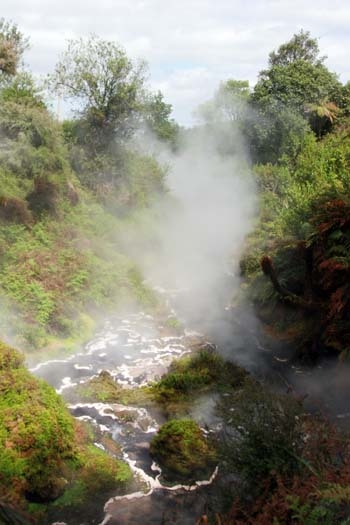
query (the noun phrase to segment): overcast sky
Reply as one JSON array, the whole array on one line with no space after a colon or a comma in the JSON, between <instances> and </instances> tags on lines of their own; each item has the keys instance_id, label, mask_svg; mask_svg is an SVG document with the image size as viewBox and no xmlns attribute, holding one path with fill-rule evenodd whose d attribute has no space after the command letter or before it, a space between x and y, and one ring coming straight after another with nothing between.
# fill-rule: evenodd
<instances>
[{"instance_id":1,"label":"overcast sky","mask_svg":"<svg viewBox=\"0 0 350 525\"><path fill-rule=\"evenodd\" d=\"M182 124L190 124L192 117L192 112L198 104L210 98L220 82L229 78L248 80L254 85L259 71L266 66L269 52L288 40L302 28L310 31L312 36L318 38L321 54L329 56L326 63L329 69L339 74L340 80L345 83L350 79L350 0L205 0L7 0L1 0L0 16L17 24L23 33L30 37L31 49L25 56L27 64L36 75L51 72L66 44L67 39L94 33L105 39L116 41L124 47L131 58L144 58L149 64L149 83L152 88L162 91L167 102L173 104L173 117Z\"/></svg>"}]
</instances>

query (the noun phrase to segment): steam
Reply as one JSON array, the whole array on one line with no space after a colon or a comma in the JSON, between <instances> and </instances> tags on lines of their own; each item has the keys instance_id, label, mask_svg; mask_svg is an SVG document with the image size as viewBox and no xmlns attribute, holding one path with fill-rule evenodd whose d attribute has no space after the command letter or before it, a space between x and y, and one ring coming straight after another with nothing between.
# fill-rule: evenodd
<instances>
[{"instance_id":1,"label":"steam","mask_svg":"<svg viewBox=\"0 0 350 525\"><path fill-rule=\"evenodd\" d=\"M133 255L142 267L148 279L167 288L174 288L183 290L177 305L185 319L193 321L205 328L205 320L213 319L222 311L239 287L238 264L244 240L251 227L256 207L255 187L249 167L249 161L239 131L231 125L203 126L184 132L181 146L175 154L167 151L143 133L142 138L142 148L157 155L160 162L168 166L168 177L169 195L156 205L157 222L157 244L151 247L152 256L145 256L145 252Z\"/></svg>"}]
</instances>

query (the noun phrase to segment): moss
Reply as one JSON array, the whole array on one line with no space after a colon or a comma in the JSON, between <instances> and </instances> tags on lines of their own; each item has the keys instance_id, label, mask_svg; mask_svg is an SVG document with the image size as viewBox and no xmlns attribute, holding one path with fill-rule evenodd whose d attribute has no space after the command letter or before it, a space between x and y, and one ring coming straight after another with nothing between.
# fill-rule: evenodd
<instances>
[{"instance_id":1,"label":"moss","mask_svg":"<svg viewBox=\"0 0 350 525\"><path fill-rule=\"evenodd\" d=\"M151 442L150 449L150 453L162 468L164 477L170 481L177 480L194 480L206 477L215 464L216 458L216 452L212 445L207 441L198 425L194 421L187 419L175 419L167 422L162 426Z\"/></svg>"},{"instance_id":2,"label":"moss","mask_svg":"<svg viewBox=\"0 0 350 525\"><path fill-rule=\"evenodd\" d=\"M74 455L74 429L73 420L63 403L52 387L41 381L34 378L22 365L22 359L19 353L2 343L0 347L0 361L1 365L0 386L0 410L2 417L0 421L0 447L3 451L0 457L0 486L4 494L20 499L26 494L36 498L45 499L56 497L61 489L62 463Z\"/></svg>"},{"instance_id":3,"label":"moss","mask_svg":"<svg viewBox=\"0 0 350 525\"><path fill-rule=\"evenodd\" d=\"M169 372L162 377L159 382L155 383L152 387L152 391L156 400L164 406L170 412L176 410L176 405L194 401L192 397L210 390L222 390L240 387L242 383L247 375L245 371L231 362L227 362L213 350L204 348L198 351L193 355L184 357L178 360L174 360L169 369Z\"/></svg>"},{"instance_id":4,"label":"moss","mask_svg":"<svg viewBox=\"0 0 350 525\"><path fill-rule=\"evenodd\" d=\"M131 389L120 386L106 370L86 383L77 387L78 394L89 401L116 402L127 405L129 404L147 406L159 403L167 415L185 414L193 401L193 396L198 396L208 391L223 391L237 388L243 383L247 373L241 368L231 362L227 362L215 352L202 346L194 355L184 357L173 361L167 373L157 382L149 386Z\"/></svg>"},{"instance_id":5,"label":"moss","mask_svg":"<svg viewBox=\"0 0 350 525\"><path fill-rule=\"evenodd\" d=\"M113 378L108 371L102 370L98 376L94 377L86 383L77 387L77 391L80 396L90 401L98 401L111 403L115 402L127 405L130 404L146 406L151 403L154 396L153 395L149 387L143 387L132 389L121 387Z\"/></svg>"},{"instance_id":6,"label":"moss","mask_svg":"<svg viewBox=\"0 0 350 525\"><path fill-rule=\"evenodd\" d=\"M10 369L16 369L22 366L24 361L24 357L21 353L10 347L2 342L0 342L0 370L3 372L7 371Z\"/></svg>"},{"instance_id":7,"label":"moss","mask_svg":"<svg viewBox=\"0 0 350 525\"><path fill-rule=\"evenodd\" d=\"M128 466L113 456L119 452L117 445L113 446L105 438L110 455L92 445L95 436L82 424L75 421L54 389L43 381L35 378L24 368L22 354L0 342L0 447L2 451L0 458L0 490L5 502L12 502L25 508L29 502L42 503L33 513L34 517L45 513L48 502L55 500L57 507L65 507L76 504L84 496L83 504L98 493L104 494L110 490L123 492L131 479L131 472Z\"/></svg>"},{"instance_id":8,"label":"moss","mask_svg":"<svg viewBox=\"0 0 350 525\"><path fill-rule=\"evenodd\" d=\"M79 394L83 397L90 400L105 402L117 402L119 398L121 388L115 381L108 371L102 370L99 375L91 379L86 383L78 387Z\"/></svg>"},{"instance_id":9,"label":"moss","mask_svg":"<svg viewBox=\"0 0 350 525\"><path fill-rule=\"evenodd\" d=\"M111 489L117 489L122 490L126 488L132 477L130 467L125 463L105 454L105 453L93 445L89 445L84 451L83 464L81 478L85 484L90 495L102 490L107 491Z\"/></svg>"}]
</instances>

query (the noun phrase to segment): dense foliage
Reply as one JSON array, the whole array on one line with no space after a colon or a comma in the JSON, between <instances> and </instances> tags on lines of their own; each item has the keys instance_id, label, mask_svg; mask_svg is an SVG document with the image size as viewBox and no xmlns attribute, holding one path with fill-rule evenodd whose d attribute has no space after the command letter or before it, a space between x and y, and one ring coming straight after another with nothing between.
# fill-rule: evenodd
<instances>
[{"instance_id":1,"label":"dense foliage","mask_svg":"<svg viewBox=\"0 0 350 525\"><path fill-rule=\"evenodd\" d=\"M270 332L293 342L299 354L314 360L326 353L335 352L346 358L349 347L348 281L349 277L349 165L350 143L348 113L348 91L324 65L324 57L320 57L317 41L307 32L302 31L270 54L268 68L260 73L259 79L247 102L254 112L253 118L248 116L243 123L247 143L256 162L254 166L260 197L260 210L255 230L248 238L246 251L241 261L241 272L249 282L248 293L256 306L260 318L268 325Z\"/></svg>"},{"instance_id":2,"label":"dense foliage","mask_svg":"<svg viewBox=\"0 0 350 525\"><path fill-rule=\"evenodd\" d=\"M132 221L154 220L149 208L155 198L166 191L164 169L152 158L139 152L125 144L125 125L130 120L128 135L133 132L135 112L144 118L164 140L174 140L174 128L169 119L171 107L164 102L161 94L148 96L146 104L141 71L133 66L124 52L116 45L93 38L86 43L79 41L70 44L75 51L64 55L71 65L57 66L56 84L72 86L74 78L76 96L83 97L86 105L74 120L60 124L52 116L46 107L41 94L30 75L13 67L0 87L0 253L0 292L4 306L4 314L0 320L4 333L12 331L18 335L18 344L33 347L47 345L52 337L83 338L93 324L90 315L97 307L137 302L145 306L155 306L154 294L143 285L140 272L125 250L125 231L131 228ZM21 54L26 42L15 26L2 22L0 36ZM97 114L103 114L108 126L100 122ZM108 100L103 99L103 90L108 88ZM93 60L96 52L102 61ZM95 135L101 134L100 144Z\"/></svg>"}]
</instances>

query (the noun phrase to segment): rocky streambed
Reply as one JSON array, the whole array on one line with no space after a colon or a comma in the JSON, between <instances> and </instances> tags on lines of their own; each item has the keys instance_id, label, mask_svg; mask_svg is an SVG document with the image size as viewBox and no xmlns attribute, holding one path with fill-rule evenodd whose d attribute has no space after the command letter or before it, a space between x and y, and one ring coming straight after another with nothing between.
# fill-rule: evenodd
<instances>
[{"instance_id":1,"label":"rocky streambed","mask_svg":"<svg viewBox=\"0 0 350 525\"><path fill-rule=\"evenodd\" d=\"M37 363L30 368L31 372L47 381L65 398L72 413L77 419L89 422L96 430L95 446L117 455L130 465L135 479L132 492L123 496L107 494L104 503L97 497L96 506L92 505L87 516L79 516L67 509L67 516L60 522L69 525L107 523L111 524L166 523L191 523L205 511L206 499L205 490L214 480L217 472L214 468L206 480L167 484L161 479L161 471L151 458L149 452L149 443L165 419L161 411L155 407L131 403L105 402L88 399L90 381L105 379L122 387L126 393L140 390L163 375L173 360L189 354L202 345L208 344L199 334L172 326L174 320L160 324L150 315L140 312L126 317L115 316L107 320L99 333L78 352L61 359L53 359ZM199 400L192 409L200 424L209 426L212 421L213 404L205 399L202 406ZM97 388L97 394L103 398L103 393Z\"/></svg>"}]
</instances>

